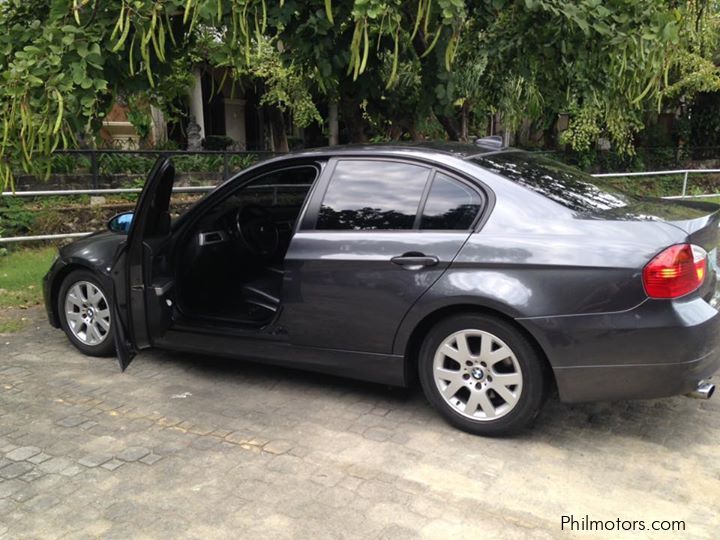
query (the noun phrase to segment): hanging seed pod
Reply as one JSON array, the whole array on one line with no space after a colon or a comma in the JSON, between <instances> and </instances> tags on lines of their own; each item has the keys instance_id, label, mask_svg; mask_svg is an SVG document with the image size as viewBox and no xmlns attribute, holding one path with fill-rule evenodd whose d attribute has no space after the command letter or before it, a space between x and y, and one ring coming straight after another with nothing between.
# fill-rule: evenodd
<instances>
[{"instance_id":1,"label":"hanging seed pod","mask_svg":"<svg viewBox=\"0 0 720 540\"><path fill-rule=\"evenodd\" d=\"M325 10L328 21L332 24L334 24L333 16L332 11L332 1L330 0L325 0Z\"/></svg>"}]
</instances>

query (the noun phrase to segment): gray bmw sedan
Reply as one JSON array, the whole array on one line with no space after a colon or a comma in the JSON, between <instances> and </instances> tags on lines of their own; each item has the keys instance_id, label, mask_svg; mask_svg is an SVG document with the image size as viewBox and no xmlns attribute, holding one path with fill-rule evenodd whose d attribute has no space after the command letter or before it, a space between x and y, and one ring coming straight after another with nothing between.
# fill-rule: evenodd
<instances>
[{"instance_id":1,"label":"gray bmw sedan","mask_svg":"<svg viewBox=\"0 0 720 540\"><path fill-rule=\"evenodd\" d=\"M113 217L107 229L63 247L43 282L49 323L64 330L72 344L88 355L117 357L123 371L140 350L150 347L212 354L308 369L392 385L420 383L430 403L455 427L480 435L510 434L530 424L551 392L565 402L656 398L680 394L709 398L715 387L707 380L720 368L717 252L720 206L708 203L662 200L628 195L599 180L537 154L498 147L494 141L480 140L478 145L436 144L336 147L299 152L261 162L231 178L178 217L170 202L175 175L171 160L159 160L150 173L134 212Z\"/></svg>"}]
</instances>

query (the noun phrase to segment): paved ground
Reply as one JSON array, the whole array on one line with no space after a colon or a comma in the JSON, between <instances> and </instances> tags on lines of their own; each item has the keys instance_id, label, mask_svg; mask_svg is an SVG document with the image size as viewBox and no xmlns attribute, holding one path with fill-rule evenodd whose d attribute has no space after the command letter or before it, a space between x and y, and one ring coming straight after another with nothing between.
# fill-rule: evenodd
<instances>
[{"instance_id":1,"label":"paved ground","mask_svg":"<svg viewBox=\"0 0 720 540\"><path fill-rule=\"evenodd\" d=\"M685 538L718 538L720 499L720 399L704 402L682 398L645 402L568 406L551 401L534 429L518 439L473 438L447 426L432 412L418 391L394 390L335 378L197 356L153 352L142 354L122 376L112 360L85 358L73 350L61 333L46 326L37 312L37 323L20 335L0 336L0 538L314 538L558 538L574 536L559 529L562 514L606 520L686 520ZM671 538L679 534L645 532L627 537ZM584 532L575 536L587 538L616 535Z\"/></svg>"}]
</instances>

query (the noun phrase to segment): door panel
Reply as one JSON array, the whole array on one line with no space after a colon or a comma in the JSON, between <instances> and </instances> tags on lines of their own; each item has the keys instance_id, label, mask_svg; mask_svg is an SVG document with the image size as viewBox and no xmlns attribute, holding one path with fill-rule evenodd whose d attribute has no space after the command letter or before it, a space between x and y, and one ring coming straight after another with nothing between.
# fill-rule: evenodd
<instances>
[{"instance_id":1,"label":"door panel","mask_svg":"<svg viewBox=\"0 0 720 540\"><path fill-rule=\"evenodd\" d=\"M445 271L469 236L469 232L376 231L354 232L301 231L294 236L285 261L285 272L283 311L280 322L288 331L290 342L297 345L380 353L390 353L395 333L403 317L412 305ZM402 265L392 262L392 258L405 255L415 257L437 257L437 264Z\"/></svg>"},{"instance_id":2,"label":"door panel","mask_svg":"<svg viewBox=\"0 0 720 540\"><path fill-rule=\"evenodd\" d=\"M299 229L293 238L284 262L283 309L279 322L294 345L347 350L382 354L391 352L396 330L409 309L447 269L468 238L484 201L482 195L471 187L423 164L400 159L338 158L329 162L309 203ZM442 228L459 230L431 230Z\"/></svg>"}]
</instances>

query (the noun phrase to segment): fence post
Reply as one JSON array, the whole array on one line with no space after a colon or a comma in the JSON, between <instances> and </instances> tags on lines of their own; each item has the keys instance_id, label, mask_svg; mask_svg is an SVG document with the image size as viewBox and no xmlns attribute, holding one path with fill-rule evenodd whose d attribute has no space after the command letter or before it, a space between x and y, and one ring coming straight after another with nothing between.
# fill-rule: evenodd
<instances>
[{"instance_id":1,"label":"fence post","mask_svg":"<svg viewBox=\"0 0 720 540\"><path fill-rule=\"evenodd\" d=\"M223 181L227 180L229 176L229 159L228 154L224 149L223 152Z\"/></svg>"},{"instance_id":2,"label":"fence post","mask_svg":"<svg viewBox=\"0 0 720 540\"><path fill-rule=\"evenodd\" d=\"M685 169L683 183L682 197L685 198L687 193L687 188L689 171Z\"/></svg>"},{"instance_id":3,"label":"fence post","mask_svg":"<svg viewBox=\"0 0 720 540\"><path fill-rule=\"evenodd\" d=\"M90 150L91 157L91 165L92 185L93 189L98 189L98 185L99 165L97 155L94 149Z\"/></svg>"}]
</instances>

